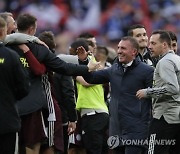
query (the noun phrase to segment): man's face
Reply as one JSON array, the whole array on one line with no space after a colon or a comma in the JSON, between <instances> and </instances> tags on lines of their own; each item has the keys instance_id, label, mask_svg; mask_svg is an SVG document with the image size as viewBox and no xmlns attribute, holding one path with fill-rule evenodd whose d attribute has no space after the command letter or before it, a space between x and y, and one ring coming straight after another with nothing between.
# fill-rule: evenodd
<instances>
[{"instance_id":1,"label":"man's face","mask_svg":"<svg viewBox=\"0 0 180 154\"><path fill-rule=\"evenodd\" d=\"M144 48L147 47L148 43L148 39L146 31L144 28L136 28L138 29L134 29L133 32L133 36L137 41L139 45L140 48Z\"/></svg>"},{"instance_id":2,"label":"man's face","mask_svg":"<svg viewBox=\"0 0 180 154\"><path fill-rule=\"evenodd\" d=\"M172 40L174 41L171 41L171 47L174 52L177 53L177 50L178 48L176 40Z\"/></svg>"},{"instance_id":3,"label":"man's face","mask_svg":"<svg viewBox=\"0 0 180 154\"><path fill-rule=\"evenodd\" d=\"M129 40L121 40L118 45L118 49L117 51L118 57L120 62L126 64L130 62L135 58L137 51L137 50L132 47L132 45Z\"/></svg>"},{"instance_id":4,"label":"man's face","mask_svg":"<svg viewBox=\"0 0 180 154\"><path fill-rule=\"evenodd\" d=\"M108 58L108 54L107 56L103 51L97 51L95 55L95 57L97 61L106 62L107 58Z\"/></svg>"},{"instance_id":5,"label":"man's face","mask_svg":"<svg viewBox=\"0 0 180 154\"><path fill-rule=\"evenodd\" d=\"M96 54L96 50L97 46L96 38L94 38L96 37L90 38L86 40L91 41L94 45L94 47L90 46L89 47L90 52L94 55Z\"/></svg>"},{"instance_id":6,"label":"man's face","mask_svg":"<svg viewBox=\"0 0 180 154\"><path fill-rule=\"evenodd\" d=\"M89 38L86 40L92 41L96 47L97 41L96 43L96 38L94 36L93 38Z\"/></svg>"},{"instance_id":7,"label":"man's face","mask_svg":"<svg viewBox=\"0 0 180 154\"><path fill-rule=\"evenodd\" d=\"M17 26L15 20L12 18L14 17L8 16L7 21L7 34L10 34L16 32L17 28Z\"/></svg>"},{"instance_id":8,"label":"man's face","mask_svg":"<svg viewBox=\"0 0 180 154\"><path fill-rule=\"evenodd\" d=\"M69 54L72 55L77 55L76 50L74 48L70 47L69 50Z\"/></svg>"},{"instance_id":9,"label":"man's face","mask_svg":"<svg viewBox=\"0 0 180 154\"><path fill-rule=\"evenodd\" d=\"M159 57L157 56L162 55L163 51L163 42L159 42L161 41L159 40L160 34L153 34L150 38L149 44L150 42L149 47L149 48L151 52L152 57Z\"/></svg>"}]
</instances>

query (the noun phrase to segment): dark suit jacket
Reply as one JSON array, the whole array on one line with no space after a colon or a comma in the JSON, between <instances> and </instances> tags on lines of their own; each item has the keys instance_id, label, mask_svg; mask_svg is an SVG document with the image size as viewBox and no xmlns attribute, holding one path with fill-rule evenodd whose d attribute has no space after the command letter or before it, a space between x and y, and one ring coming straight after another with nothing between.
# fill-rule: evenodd
<instances>
[{"instance_id":1,"label":"dark suit jacket","mask_svg":"<svg viewBox=\"0 0 180 154\"><path fill-rule=\"evenodd\" d=\"M138 58L133 61L131 66L127 68L126 72L123 71L122 64L118 62L113 64L110 68L103 70L98 71L89 73L90 75L84 76L85 80L90 83L94 83L98 84L103 83L110 82L111 90L111 101L109 105L110 121L110 136L117 135L123 139L144 139L148 137L148 130L149 124L151 117L151 99L145 99L139 100L136 96L136 92L140 89L146 88L152 86L153 74L153 68L142 62Z\"/></svg>"}]
</instances>

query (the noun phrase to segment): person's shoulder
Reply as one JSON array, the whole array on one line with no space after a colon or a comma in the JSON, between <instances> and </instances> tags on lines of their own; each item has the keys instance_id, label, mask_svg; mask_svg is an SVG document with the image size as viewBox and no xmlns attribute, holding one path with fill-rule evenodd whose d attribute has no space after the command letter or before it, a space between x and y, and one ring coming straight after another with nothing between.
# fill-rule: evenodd
<instances>
[{"instance_id":1,"label":"person's shoulder","mask_svg":"<svg viewBox=\"0 0 180 154\"><path fill-rule=\"evenodd\" d=\"M38 48L42 49L41 48L49 50L48 49L48 48L41 44L39 44L35 42L31 42L27 43L28 47Z\"/></svg>"},{"instance_id":2,"label":"person's shoulder","mask_svg":"<svg viewBox=\"0 0 180 154\"><path fill-rule=\"evenodd\" d=\"M16 66L16 64L20 62L20 58L18 54L16 53L17 52L5 46L2 47L2 45L0 49L1 51L0 56L1 56L0 60L1 58L5 59L7 65L8 64L9 65L10 63L13 67Z\"/></svg>"},{"instance_id":3,"label":"person's shoulder","mask_svg":"<svg viewBox=\"0 0 180 154\"><path fill-rule=\"evenodd\" d=\"M147 64L143 62L139 62L140 69L147 70L147 71L152 70L154 70L154 67Z\"/></svg>"},{"instance_id":4,"label":"person's shoulder","mask_svg":"<svg viewBox=\"0 0 180 154\"><path fill-rule=\"evenodd\" d=\"M33 54L36 55L40 55L38 54L43 55L47 55L52 52L48 49L48 48L43 45L33 42L29 42L31 43L27 43L27 45L30 49Z\"/></svg>"},{"instance_id":5,"label":"person's shoulder","mask_svg":"<svg viewBox=\"0 0 180 154\"><path fill-rule=\"evenodd\" d=\"M165 65L168 63L172 63L173 64L178 63L176 64L180 65L180 56L176 54L172 53L168 53L170 54L167 54L159 60L159 65L162 65L160 66Z\"/></svg>"},{"instance_id":6,"label":"person's shoulder","mask_svg":"<svg viewBox=\"0 0 180 154\"><path fill-rule=\"evenodd\" d=\"M18 55L15 50L12 49L8 47L4 46L2 47L4 51L8 54L18 56Z\"/></svg>"}]
</instances>

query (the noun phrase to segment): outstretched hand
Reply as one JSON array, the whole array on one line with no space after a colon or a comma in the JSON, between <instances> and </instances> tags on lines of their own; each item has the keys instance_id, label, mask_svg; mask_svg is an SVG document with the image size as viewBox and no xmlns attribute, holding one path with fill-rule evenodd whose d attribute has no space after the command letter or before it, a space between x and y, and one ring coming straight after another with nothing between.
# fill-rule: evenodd
<instances>
[{"instance_id":1,"label":"outstretched hand","mask_svg":"<svg viewBox=\"0 0 180 154\"><path fill-rule=\"evenodd\" d=\"M92 58L89 62L87 66L88 66L89 70L89 72L94 71L100 68L101 67L100 63L101 65L101 62L98 62L94 61L93 55L92 54Z\"/></svg>"}]
</instances>

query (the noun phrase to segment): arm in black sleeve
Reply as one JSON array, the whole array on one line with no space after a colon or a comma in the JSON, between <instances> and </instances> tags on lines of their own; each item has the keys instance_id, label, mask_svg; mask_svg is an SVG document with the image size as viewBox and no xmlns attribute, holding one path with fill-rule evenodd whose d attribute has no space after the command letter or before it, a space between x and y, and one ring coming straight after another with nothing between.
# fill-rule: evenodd
<instances>
[{"instance_id":1,"label":"arm in black sleeve","mask_svg":"<svg viewBox=\"0 0 180 154\"><path fill-rule=\"evenodd\" d=\"M82 60L78 59L79 64L82 65L88 65L89 59L88 58L84 61L80 61Z\"/></svg>"},{"instance_id":2,"label":"arm in black sleeve","mask_svg":"<svg viewBox=\"0 0 180 154\"><path fill-rule=\"evenodd\" d=\"M60 73L64 75L83 75L87 73L88 71L88 67L84 65L79 65L75 64L67 63L62 60L50 51L45 47L42 45L37 44L33 43L29 43L28 46L32 52L38 60L40 62L44 64L50 70L55 72Z\"/></svg>"},{"instance_id":3,"label":"arm in black sleeve","mask_svg":"<svg viewBox=\"0 0 180 154\"><path fill-rule=\"evenodd\" d=\"M61 108L62 109L66 110L66 111L62 113L67 113L67 119L69 119L69 121L73 122L77 120L77 116L75 106L75 95L74 88L73 84L72 77L68 76L66 76L58 74L55 73L54 78L54 85L56 97Z\"/></svg>"},{"instance_id":4,"label":"arm in black sleeve","mask_svg":"<svg viewBox=\"0 0 180 154\"><path fill-rule=\"evenodd\" d=\"M93 84L99 84L108 83L110 80L111 72L111 68L107 68L107 69L100 70L98 71L90 72L84 75L83 74L83 78L84 78L86 82Z\"/></svg>"},{"instance_id":5,"label":"arm in black sleeve","mask_svg":"<svg viewBox=\"0 0 180 154\"><path fill-rule=\"evenodd\" d=\"M15 96L17 100L19 100L26 96L28 94L29 90L30 84L27 72L25 70L22 65L20 61L20 57L15 53L16 52L10 51L12 53L12 57L14 65L13 70L14 74L15 88L14 86L15 90Z\"/></svg>"}]
</instances>

